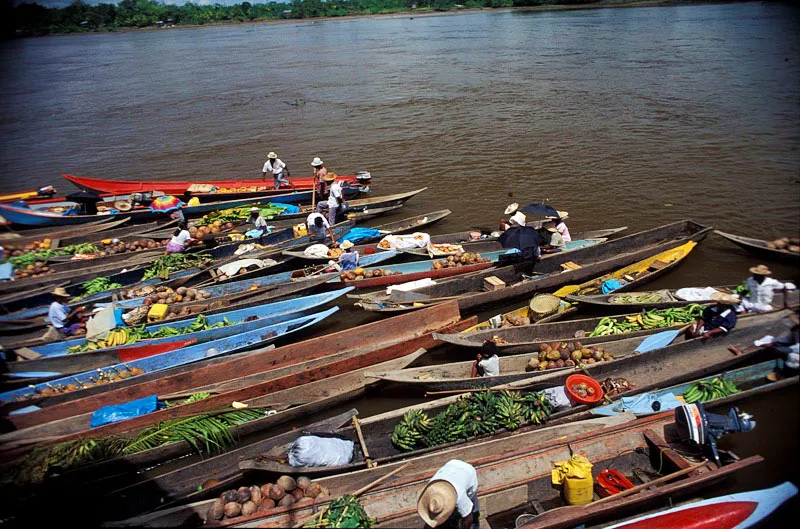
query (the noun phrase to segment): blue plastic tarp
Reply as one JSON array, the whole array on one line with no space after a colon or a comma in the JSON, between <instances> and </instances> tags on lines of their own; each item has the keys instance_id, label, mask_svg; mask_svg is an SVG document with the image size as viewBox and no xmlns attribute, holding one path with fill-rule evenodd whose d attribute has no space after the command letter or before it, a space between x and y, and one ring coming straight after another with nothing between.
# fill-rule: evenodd
<instances>
[{"instance_id":1,"label":"blue plastic tarp","mask_svg":"<svg viewBox=\"0 0 800 529\"><path fill-rule=\"evenodd\" d=\"M674 339L678 336L679 332L678 330L668 330L649 336L645 339L635 348L635 352L644 353L670 345Z\"/></svg>"},{"instance_id":2,"label":"blue plastic tarp","mask_svg":"<svg viewBox=\"0 0 800 529\"><path fill-rule=\"evenodd\" d=\"M352 228L347 234L342 237L342 241L347 240L355 244L361 241L375 238L380 236L380 231L372 228L362 228L358 227L356 228Z\"/></svg>"},{"instance_id":3,"label":"blue plastic tarp","mask_svg":"<svg viewBox=\"0 0 800 529\"><path fill-rule=\"evenodd\" d=\"M615 279L610 279L605 281L602 285L601 290L603 294L607 294L616 290L620 288L623 284L619 281Z\"/></svg>"},{"instance_id":4,"label":"blue plastic tarp","mask_svg":"<svg viewBox=\"0 0 800 529\"><path fill-rule=\"evenodd\" d=\"M644 416L675 409L679 407L684 403L679 400L671 393L658 394L654 393L646 393L641 395L632 397L625 397L614 403L592 409L590 413L601 416L613 416L628 411L633 413L638 416ZM658 404L654 410L654 403L657 402Z\"/></svg>"},{"instance_id":5,"label":"blue plastic tarp","mask_svg":"<svg viewBox=\"0 0 800 529\"><path fill-rule=\"evenodd\" d=\"M94 412L91 419L91 427L93 428L116 422L133 418L151 413L158 409L158 402L156 394L143 398L116 405L111 405L103 407Z\"/></svg>"},{"instance_id":6,"label":"blue plastic tarp","mask_svg":"<svg viewBox=\"0 0 800 529\"><path fill-rule=\"evenodd\" d=\"M286 208L283 214L292 214L301 212L298 206L292 204L274 203L270 202L269 205L273 206Z\"/></svg>"}]
</instances>

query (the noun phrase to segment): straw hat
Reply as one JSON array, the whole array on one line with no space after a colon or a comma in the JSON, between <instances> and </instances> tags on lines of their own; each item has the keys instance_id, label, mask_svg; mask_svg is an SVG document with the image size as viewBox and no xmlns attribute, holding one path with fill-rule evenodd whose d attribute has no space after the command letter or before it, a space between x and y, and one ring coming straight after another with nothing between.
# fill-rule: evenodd
<instances>
[{"instance_id":1,"label":"straw hat","mask_svg":"<svg viewBox=\"0 0 800 529\"><path fill-rule=\"evenodd\" d=\"M422 492L418 500L417 507L418 514L427 525L434 528L447 522L447 521L456 508L457 500L457 494L455 488L448 482L441 480L437 480L428 484Z\"/></svg>"},{"instance_id":2,"label":"straw hat","mask_svg":"<svg viewBox=\"0 0 800 529\"><path fill-rule=\"evenodd\" d=\"M70 297L70 294L62 287L56 287L51 293L56 296L61 297Z\"/></svg>"},{"instance_id":3,"label":"straw hat","mask_svg":"<svg viewBox=\"0 0 800 529\"><path fill-rule=\"evenodd\" d=\"M312 160L311 165L315 167L316 167L324 165L323 161L318 157L316 157Z\"/></svg>"},{"instance_id":4,"label":"straw hat","mask_svg":"<svg viewBox=\"0 0 800 529\"><path fill-rule=\"evenodd\" d=\"M114 208L120 211L130 211L132 208L132 206L128 201L119 200L114 202Z\"/></svg>"},{"instance_id":5,"label":"straw hat","mask_svg":"<svg viewBox=\"0 0 800 529\"><path fill-rule=\"evenodd\" d=\"M350 240L346 240L341 243L340 243L339 247L344 250L346 250L351 248L355 245Z\"/></svg>"},{"instance_id":6,"label":"straw hat","mask_svg":"<svg viewBox=\"0 0 800 529\"><path fill-rule=\"evenodd\" d=\"M251 212L249 213L256 213L260 212L260 209L257 207L251 207L249 211Z\"/></svg>"},{"instance_id":7,"label":"straw hat","mask_svg":"<svg viewBox=\"0 0 800 529\"><path fill-rule=\"evenodd\" d=\"M552 221L550 222L544 223L542 227L547 231L552 232L557 232L557 230L554 223Z\"/></svg>"},{"instance_id":8,"label":"straw hat","mask_svg":"<svg viewBox=\"0 0 800 529\"><path fill-rule=\"evenodd\" d=\"M558 218L563 219L568 218L569 214L567 211L557 210L557 213L558 217L549 216L546 218L550 218L553 219Z\"/></svg>"},{"instance_id":9,"label":"straw hat","mask_svg":"<svg viewBox=\"0 0 800 529\"><path fill-rule=\"evenodd\" d=\"M513 214L514 213L518 210L520 204L516 203L512 203L505 209L504 214L509 215Z\"/></svg>"},{"instance_id":10,"label":"straw hat","mask_svg":"<svg viewBox=\"0 0 800 529\"><path fill-rule=\"evenodd\" d=\"M766 265L760 264L758 265L750 268L749 271L754 274L759 275L771 275L772 273Z\"/></svg>"},{"instance_id":11,"label":"straw hat","mask_svg":"<svg viewBox=\"0 0 800 529\"><path fill-rule=\"evenodd\" d=\"M331 172L328 172L323 178L323 180L328 182L332 182L335 180L336 176L336 174Z\"/></svg>"},{"instance_id":12,"label":"straw hat","mask_svg":"<svg viewBox=\"0 0 800 529\"><path fill-rule=\"evenodd\" d=\"M274 152L269 152L267 156L269 160L270 159L277 159L277 154Z\"/></svg>"},{"instance_id":13,"label":"straw hat","mask_svg":"<svg viewBox=\"0 0 800 529\"><path fill-rule=\"evenodd\" d=\"M526 222L526 216L521 212L517 211L509 220L509 222L513 222L519 225L520 226L525 226Z\"/></svg>"},{"instance_id":14,"label":"straw hat","mask_svg":"<svg viewBox=\"0 0 800 529\"><path fill-rule=\"evenodd\" d=\"M737 297L726 293L720 292L716 292L711 294L710 298L718 303L728 305L735 305L741 302Z\"/></svg>"}]
</instances>

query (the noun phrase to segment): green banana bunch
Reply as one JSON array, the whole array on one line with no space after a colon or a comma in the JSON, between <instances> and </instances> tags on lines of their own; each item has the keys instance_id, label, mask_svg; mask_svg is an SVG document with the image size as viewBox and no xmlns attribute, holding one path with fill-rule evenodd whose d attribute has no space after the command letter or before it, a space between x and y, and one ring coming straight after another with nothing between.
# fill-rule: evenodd
<instances>
[{"instance_id":1,"label":"green banana bunch","mask_svg":"<svg viewBox=\"0 0 800 529\"><path fill-rule=\"evenodd\" d=\"M740 391L733 383L721 377L714 377L716 378L699 381L689 387L683 394L684 398L687 403L702 402L723 398Z\"/></svg>"},{"instance_id":2,"label":"green banana bunch","mask_svg":"<svg viewBox=\"0 0 800 529\"><path fill-rule=\"evenodd\" d=\"M606 336L659 328L666 328L678 325L684 325L693 321L702 314L705 306L697 304L690 304L684 307L675 307L661 310L653 309L634 315L628 315L615 318L611 317L602 318L588 336Z\"/></svg>"},{"instance_id":3,"label":"green banana bunch","mask_svg":"<svg viewBox=\"0 0 800 529\"><path fill-rule=\"evenodd\" d=\"M609 302L613 304L629 304L652 303L656 303L666 301L665 296L658 292L651 292L647 293L639 293L617 294L609 298Z\"/></svg>"}]
</instances>

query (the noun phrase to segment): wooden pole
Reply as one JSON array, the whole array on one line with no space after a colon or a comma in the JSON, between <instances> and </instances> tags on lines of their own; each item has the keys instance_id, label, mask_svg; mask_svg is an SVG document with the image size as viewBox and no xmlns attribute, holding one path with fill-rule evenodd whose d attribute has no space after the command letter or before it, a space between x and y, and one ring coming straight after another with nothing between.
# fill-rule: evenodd
<instances>
[{"instance_id":1,"label":"wooden pole","mask_svg":"<svg viewBox=\"0 0 800 529\"><path fill-rule=\"evenodd\" d=\"M364 455L368 468L373 468L378 465L371 459L369 455L367 446L365 442L361 428L360 422L357 416L352 417L352 423L357 433L358 439Z\"/></svg>"}]
</instances>

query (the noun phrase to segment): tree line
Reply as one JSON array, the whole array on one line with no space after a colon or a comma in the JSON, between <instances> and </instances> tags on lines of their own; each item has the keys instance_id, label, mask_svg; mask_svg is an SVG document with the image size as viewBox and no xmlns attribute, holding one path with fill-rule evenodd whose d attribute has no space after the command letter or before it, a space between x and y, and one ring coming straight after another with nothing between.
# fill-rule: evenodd
<instances>
[{"instance_id":1,"label":"tree line","mask_svg":"<svg viewBox=\"0 0 800 529\"><path fill-rule=\"evenodd\" d=\"M169 27L180 25L199 25L219 23L343 16L348 15L388 13L410 11L444 11L463 8L491 8L556 4L592 3L597 0L326 0L293 0L289 3L270 2L262 3L244 2L232 5L200 5L189 3L182 5L165 4L154 0L122 0L117 4L88 4L78 0L63 8L48 8L35 3L22 3L14 6L11 0L2 0L3 6L6 36L25 36L95 31L111 31L124 28Z\"/></svg>"}]
</instances>

